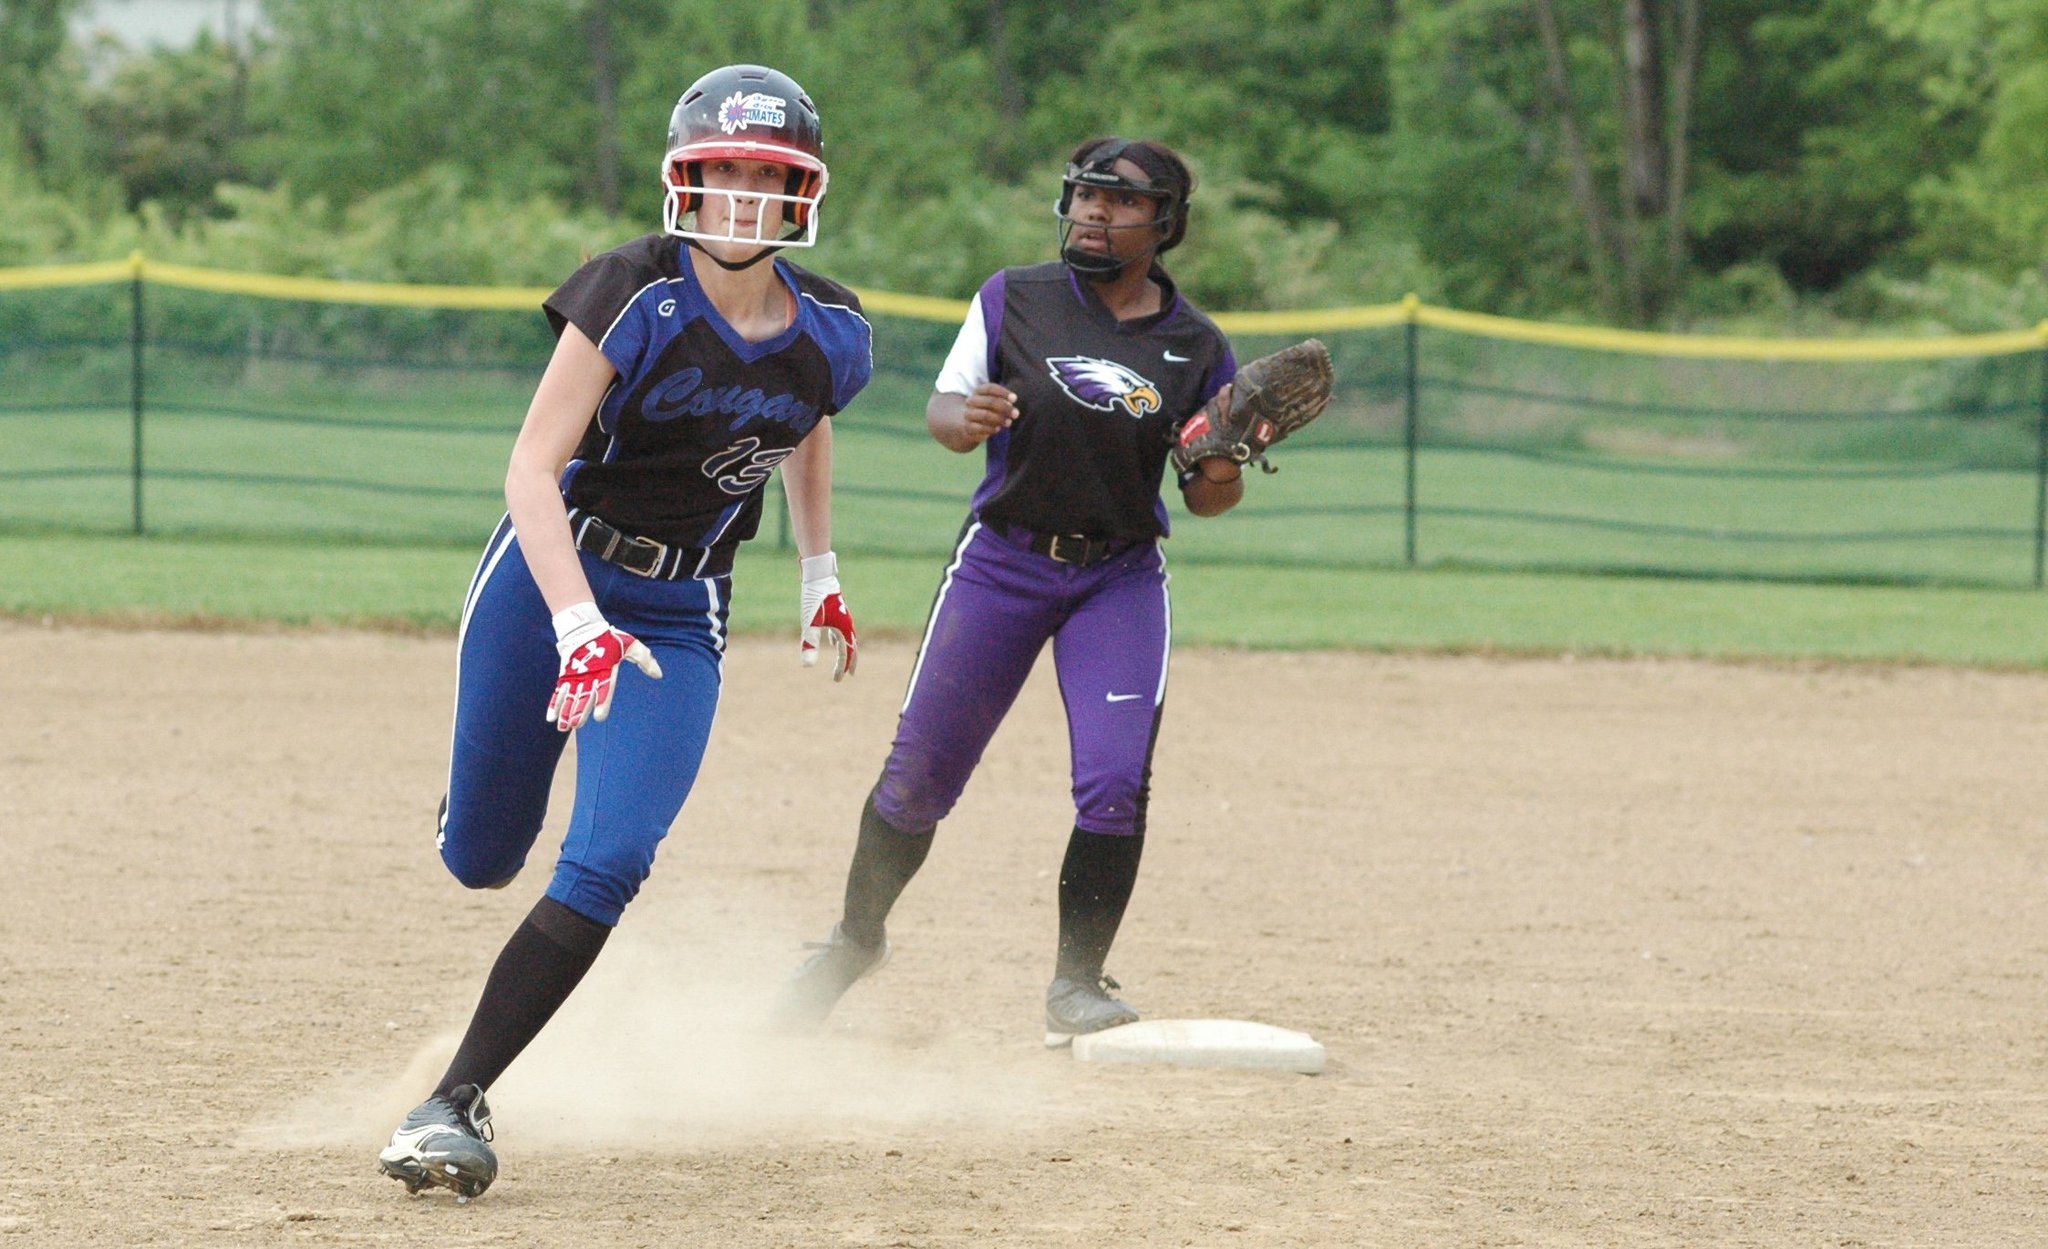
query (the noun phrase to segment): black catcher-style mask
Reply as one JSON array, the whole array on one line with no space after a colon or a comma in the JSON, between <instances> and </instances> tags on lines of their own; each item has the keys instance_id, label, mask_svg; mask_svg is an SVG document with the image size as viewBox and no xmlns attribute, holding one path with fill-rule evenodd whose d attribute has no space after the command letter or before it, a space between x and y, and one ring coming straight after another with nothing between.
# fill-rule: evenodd
<instances>
[{"instance_id":1,"label":"black catcher-style mask","mask_svg":"<svg viewBox=\"0 0 2048 1249\"><path fill-rule=\"evenodd\" d=\"M1150 225L1164 234L1148 256L1169 251L1185 238L1192 179L1185 165L1170 151L1155 143L1106 137L1083 144L1066 166L1061 193L1056 205L1061 259L1070 269L1088 278L1105 279L1115 275L1135 258L1121 260L1069 245L1076 221L1070 214L1075 187L1082 186L1138 193L1157 200L1161 207ZM1120 159L1137 164L1146 174L1142 179L1130 179L1114 168Z\"/></svg>"}]
</instances>

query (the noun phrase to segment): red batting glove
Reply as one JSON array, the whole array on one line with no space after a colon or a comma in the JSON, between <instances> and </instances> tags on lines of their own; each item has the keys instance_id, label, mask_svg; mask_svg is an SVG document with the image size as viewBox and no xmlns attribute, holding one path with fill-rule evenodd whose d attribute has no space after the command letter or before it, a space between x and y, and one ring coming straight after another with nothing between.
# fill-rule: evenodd
<instances>
[{"instance_id":1,"label":"red batting glove","mask_svg":"<svg viewBox=\"0 0 2048 1249\"><path fill-rule=\"evenodd\" d=\"M609 713L620 662L631 662L651 678L659 679L663 673L648 648L634 637L611 627L591 601L567 608L553 618L561 667L545 718L567 734L589 720L604 721Z\"/></svg>"},{"instance_id":2,"label":"red batting glove","mask_svg":"<svg viewBox=\"0 0 2048 1249\"><path fill-rule=\"evenodd\" d=\"M837 576L836 554L828 553L801 559L800 642L802 663L807 667L815 665L821 647L830 646L835 658L833 677L835 682L854 672L857 662L857 641L854 624L843 598Z\"/></svg>"}]
</instances>

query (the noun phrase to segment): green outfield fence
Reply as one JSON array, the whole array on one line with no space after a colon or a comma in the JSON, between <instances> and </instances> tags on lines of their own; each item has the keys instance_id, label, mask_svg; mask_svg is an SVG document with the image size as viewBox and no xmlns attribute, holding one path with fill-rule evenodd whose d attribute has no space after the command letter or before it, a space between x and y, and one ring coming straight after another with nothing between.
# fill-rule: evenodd
<instances>
[{"instance_id":1,"label":"green outfield fence","mask_svg":"<svg viewBox=\"0 0 2048 1249\"><path fill-rule=\"evenodd\" d=\"M1401 303L1311 312L1225 314L1217 318L1243 360L1313 333L1331 346L1339 385L1327 416L1275 454L1282 473L1252 482L1245 504L1221 522L1176 516L1173 559L1344 568L1430 565L1763 578L2042 587L2048 551L2048 325L2005 333L1921 338L1798 340L1664 335L1512 320L1431 307L1411 297ZM0 528L10 532L114 532L478 544L498 519L505 456L551 345L538 289L441 287L267 276L160 263L139 256L102 264L0 269ZM837 424L836 540L844 551L936 554L950 547L982 459L943 451L923 433L923 403L966 306L963 302L861 291L875 334L876 380Z\"/></svg>"}]
</instances>

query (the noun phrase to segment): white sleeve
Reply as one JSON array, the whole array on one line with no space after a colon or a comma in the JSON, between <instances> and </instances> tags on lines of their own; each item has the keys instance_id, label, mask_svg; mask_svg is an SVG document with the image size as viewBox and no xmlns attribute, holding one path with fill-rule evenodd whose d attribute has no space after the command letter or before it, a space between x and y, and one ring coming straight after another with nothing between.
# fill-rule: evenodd
<instances>
[{"instance_id":1,"label":"white sleeve","mask_svg":"<svg viewBox=\"0 0 2048 1249\"><path fill-rule=\"evenodd\" d=\"M981 298L978 292L971 302L967 316L934 384L935 392L970 396L978 386L989 381L987 333L981 305Z\"/></svg>"}]
</instances>

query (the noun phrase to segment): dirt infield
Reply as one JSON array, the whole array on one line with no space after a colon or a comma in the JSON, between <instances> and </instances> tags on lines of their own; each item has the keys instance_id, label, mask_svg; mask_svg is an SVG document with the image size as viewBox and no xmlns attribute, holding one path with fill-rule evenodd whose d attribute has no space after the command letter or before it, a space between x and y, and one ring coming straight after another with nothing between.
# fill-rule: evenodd
<instances>
[{"instance_id":1,"label":"dirt infield","mask_svg":"<svg viewBox=\"0 0 2048 1249\"><path fill-rule=\"evenodd\" d=\"M2048 677L1974 672L1182 652L1159 754L1147 866L1111 968L1148 1016L1249 1018L1307 1030L1329 1047L1324 1076L1083 1065L1039 1046L1039 1001L1050 966L1055 873L1068 827L1063 720L1046 671L1036 677L891 925L899 954L814 1041L761 1040L750 1028L767 990L832 922L859 806L884 751L912 652L877 644L845 687L796 666L793 642L738 643L704 779L612 946L554 1027L493 1091L504 1176L478 1203L407 1197L372 1162L393 1121L437 1075L499 945L544 886L559 816L527 873L505 892L466 893L438 866L430 825L444 770L452 643L384 636L121 633L0 625L0 872L0 1245L990 1246L2011 1246L2048 1244ZM1255 754L1264 772L1233 794L1201 774L1202 758Z\"/></svg>"}]
</instances>

